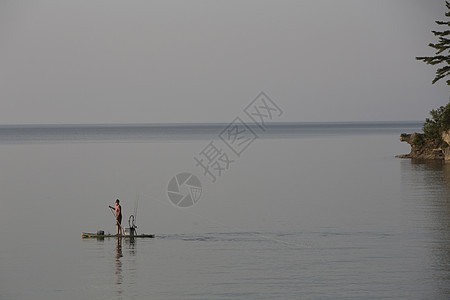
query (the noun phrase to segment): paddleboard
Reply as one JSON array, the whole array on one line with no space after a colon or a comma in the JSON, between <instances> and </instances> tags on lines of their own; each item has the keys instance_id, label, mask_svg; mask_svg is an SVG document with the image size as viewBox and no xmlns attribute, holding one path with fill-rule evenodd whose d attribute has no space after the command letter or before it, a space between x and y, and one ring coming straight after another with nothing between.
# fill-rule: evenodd
<instances>
[{"instance_id":1,"label":"paddleboard","mask_svg":"<svg viewBox=\"0 0 450 300\"><path fill-rule=\"evenodd\" d=\"M149 234L131 235L116 235L106 234L100 235L96 233L84 233L83 231L82 236L82 238L111 238L115 237L128 238L153 238L156 236L153 234Z\"/></svg>"}]
</instances>

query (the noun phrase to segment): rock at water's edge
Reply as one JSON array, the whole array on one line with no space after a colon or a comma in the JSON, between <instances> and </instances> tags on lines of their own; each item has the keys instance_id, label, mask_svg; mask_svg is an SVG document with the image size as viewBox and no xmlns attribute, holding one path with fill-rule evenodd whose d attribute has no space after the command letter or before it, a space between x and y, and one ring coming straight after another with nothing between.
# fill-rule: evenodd
<instances>
[{"instance_id":1,"label":"rock at water's edge","mask_svg":"<svg viewBox=\"0 0 450 300\"><path fill-rule=\"evenodd\" d=\"M450 145L450 130L448 131L443 132L442 137L443 140L449 145ZM445 160L450 160L450 147L446 147L448 148L443 149L444 157Z\"/></svg>"},{"instance_id":2,"label":"rock at water's edge","mask_svg":"<svg viewBox=\"0 0 450 300\"><path fill-rule=\"evenodd\" d=\"M450 152L448 148L442 149L438 143L433 139L426 138L423 134L417 133L411 134L401 134L400 141L409 143L411 147L411 152L408 154L398 155L395 157L402 158L426 159L439 160L450 159ZM447 132L448 136L446 137L450 139L450 132Z\"/></svg>"}]
</instances>

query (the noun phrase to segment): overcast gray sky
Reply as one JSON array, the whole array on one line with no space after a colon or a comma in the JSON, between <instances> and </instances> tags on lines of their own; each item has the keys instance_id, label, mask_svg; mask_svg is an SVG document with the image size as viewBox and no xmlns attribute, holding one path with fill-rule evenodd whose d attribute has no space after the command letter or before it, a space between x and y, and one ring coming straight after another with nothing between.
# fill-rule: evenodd
<instances>
[{"instance_id":1,"label":"overcast gray sky","mask_svg":"<svg viewBox=\"0 0 450 300\"><path fill-rule=\"evenodd\" d=\"M443 82L431 85L436 68L414 60L415 56L435 54L427 44L436 40L430 31L440 27L433 22L437 19L444 19L445 5L442 0L348 0L266 1L260 0L192 1L119 1L109 0L43 1L0 0L0 124L72 123L150 123L173 122L230 122L261 91L265 91L286 112L279 121L346 121L423 120L430 109L447 104L449 87Z\"/></svg>"}]
</instances>

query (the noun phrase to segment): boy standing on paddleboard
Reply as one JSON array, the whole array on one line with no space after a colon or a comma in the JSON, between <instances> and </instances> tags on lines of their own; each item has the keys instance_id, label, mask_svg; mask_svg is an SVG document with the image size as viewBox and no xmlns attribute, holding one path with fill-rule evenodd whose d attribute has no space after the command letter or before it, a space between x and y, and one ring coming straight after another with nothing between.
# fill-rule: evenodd
<instances>
[{"instance_id":1,"label":"boy standing on paddleboard","mask_svg":"<svg viewBox=\"0 0 450 300\"><path fill-rule=\"evenodd\" d=\"M120 202L118 198L115 202L115 207L110 206L108 207L115 210L116 223L117 227L117 235L122 235L122 231L121 222L122 218L121 207L119 203Z\"/></svg>"}]
</instances>

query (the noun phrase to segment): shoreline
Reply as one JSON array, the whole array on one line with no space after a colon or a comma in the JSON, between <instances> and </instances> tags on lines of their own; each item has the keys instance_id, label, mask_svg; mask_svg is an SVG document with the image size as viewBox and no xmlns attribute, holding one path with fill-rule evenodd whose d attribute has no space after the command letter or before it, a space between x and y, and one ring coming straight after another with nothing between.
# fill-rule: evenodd
<instances>
[{"instance_id":1,"label":"shoreline","mask_svg":"<svg viewBox=\"0 0 450 300\"><path fill-rule=\"evenodd\" d=\"M450 148L448 146L448 142L450 135L447 131L442 134L444 144L433 139L427 138L422 133L414 133L410 134L402 133L400 137L400 141L408 143L411 147L411 150L409 154L403 154L397 155L394 157L401 158L419 159L430 160L439 160L450 161ZM445 143L447 147L444 147Z\"/></svg>"}]
</instances>

